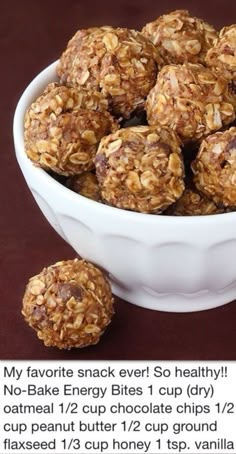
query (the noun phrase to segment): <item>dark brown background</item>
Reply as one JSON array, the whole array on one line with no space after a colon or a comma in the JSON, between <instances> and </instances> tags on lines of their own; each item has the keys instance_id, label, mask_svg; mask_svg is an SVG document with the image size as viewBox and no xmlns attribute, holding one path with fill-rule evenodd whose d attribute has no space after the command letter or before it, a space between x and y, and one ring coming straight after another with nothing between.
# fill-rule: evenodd
<instances>
[{"instance_id":1,"label":"dark brown background","mask_svg":"<svg viewBox=\"0 0 236 454\"><path fill-rule=\"evenodd\" d=\"M87 349L65 352L43 346L34 333L25 323L20 313L22 296L28 278L39 271L45 266L62 259L73 258L76 254L51 228L37 207L26 185L15 160L12 139L12 119L17 100L26 86L35 75L50 63L57 59L71 36L81 27L109 24L115 26L139 28L145 23L153 19L163 12L184 7L190 9L193 15L201 16L218 28L235 20L236 7L235 0L199 0L195 1L171 0L162 1L148 0L110 0L106 1L78 0L1 0L0 7L0 158L0 260L0 359L181 359L202 360L211 359L236 359L236 303L232 303L220 308L203 312L184 314L171 314L146 310L116 299L116 314L112 323L98 345Z\"/></svg>"}]
</instances>

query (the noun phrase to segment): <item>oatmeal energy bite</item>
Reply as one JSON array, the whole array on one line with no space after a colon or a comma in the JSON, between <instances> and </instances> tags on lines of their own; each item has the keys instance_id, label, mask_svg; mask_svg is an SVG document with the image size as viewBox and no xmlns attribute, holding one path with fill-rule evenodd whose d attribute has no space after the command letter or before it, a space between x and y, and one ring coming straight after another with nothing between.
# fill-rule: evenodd
<instances>
[{"instance_id":1,"label":"oatmeal energy bite","mask_svg":"<svg viewBox=\"0 0 236 454\"><path fill-rule=\"evenodd\" d=\"M108 106L107 102L104 97L100 93L93 91L89 92L83 88L77 89L62 86L52 83L47 87L43 93L29 108L26 114L24 127L25 151L29 158L38 165L47 170L52 170L56 173L67 176L77 174L92 169L94 166L93 161L100 139L105 135L117 129L118 127L116 122L106 110Z\"/></svg>"},{"instance_id":2,"label":"oatmeal energy bite","mask_svg":"<svg viewBox=\"0 0 236 454\"><path fill-rule=\"evenodd\" d=\"M223 132L218 132L207 137L202 143L196 158L192 164L192 168L194 175L194 182L198 190L200 191L210 198L219 206L234 208L236 207L236 127L233 127Z\"/></svg>"},{"instance_id":3,"label":"oatmeal energy bite","mask_svg":"<svg viewBox=\"0 0 236 454\"><path fill-rule=\"evenodd\" d=\"M77 193L83 196L91 199L97 201L101 201L101 197L99 185L97 179L96 174L95 174L91 172L85 172L81 174L70 178L69 179L67 183L67 187Z\"/></svg>"},{"instance_id":4,"label":"oatmeal energy bite","mask_svg":"<svg viewBox=\"0 0 236 454\"><path fill-rule=\"evenodd\" d=\"M184 170L180 146L180 142L175 133L159 126L137 126L123 129L105 137L101 141L95 160L96 172L100 187L103 200L109 204L119 208L147 213L160 213L177 200L183 192L184 188Z\"/></svg>"},{"instance_id":5,"label":"oatmeal energy bite","mask_svg":"<svg viewBox=\"0 0 236 454\"><path fill-rule=\"evenodd\" d=\"M204 63L205 56L208 49L212 47L214 41L218 35L213 27L199 18L191 17L189 12L186 10L177 10L161 16L154 21L146 24L141 32L155 44L163 61L162 65L171 64L181 64L185 62L198 63Z\"/></svg>"},{"instance_id":6,"label":"oatmeal energy bite","mask_svg":"<svg viewBox=\"0 0 236 454\"><path fill-rule=\"evenodd\" d=\"M149 94L146 102L147 120L150 125L161 124L173 129L181 138L185 142L198 140L211 133L231 124L235 118L235 108L236 98L229 89L228 82L224 77L215 75L212 71L199 64L194 64L189 63L181 65L168 65L162 68L158 75L156 84Z\"/></svg>"},{"instance_id":7,"label":"oatmeal energy bite","mask_svg":"<svg viewBox=\"0 0 236 454\"><path fill-rule=\"evenodd\" d=\"M105 329L110 322L114 312L113 305L113 300L109 283L100 270L90 263L83 260L76 259L74 260L62 261L43 269L42 272L30 279L25 292L23 300L23 308L22 313L26 321L37 333L38 338L42 340L46 346L58 347L60 349L70 349L73 347L83 347L98 343Z\"/></svg>"},{"instance_id":8,"label":"oatmeal energy bite","mask_svg":"<svg viewBox=\"0 0 236 454\"><path fill-rule=\"evenodd\" d=\"M160 61L157 51L152 42L137 31L124 28L113 28L109 26L96 27L78 31L69 42L67 47L60 59L57 70L61 83L70 86L79 87L83 87L100 91L108 100L114 114L125 118L129 118L131 113L144 107L144 102L150 90L155 84L157 72L157 65Z\"/></svg>"},{"instance_id":9,"label":"oatmeal energy bite","mask_svg":"<svg viewBox=\"0 0 236 454\"><path fill-rule=\"evenodd\" d=\"M215 214L222 213L225 211L219 208L215 203L204 195L200 193L194 188L186 188L184 192L177 202L167 209L165 213L172 216L197 216Z\"/></svg>"},{"instance_id":10,"label":"oatmeal energy bite","mask_svg":"<svg viewBox=\"0 0 236 454\"><path fill-rule=\"evenodd\" d=\"M208 52L206 56L206 63L211 69L217 73L223 74L229 81L233 81L236 91L236 24L224 28L220 32L218 40L215 40L214 45Z\"/></svg>"}]
</instances>

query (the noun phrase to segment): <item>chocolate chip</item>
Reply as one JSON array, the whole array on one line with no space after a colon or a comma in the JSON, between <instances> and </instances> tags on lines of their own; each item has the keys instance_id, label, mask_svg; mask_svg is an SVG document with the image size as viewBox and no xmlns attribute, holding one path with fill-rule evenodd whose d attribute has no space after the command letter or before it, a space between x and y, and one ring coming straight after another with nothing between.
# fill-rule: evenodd
<instances>
[{"instance_id":1,"label":"chocolate chip","mask_svg":"<svg viewBox=\"0 0 236 454\"><path fill-rule=\"evenodd\" d=\"M100 176L103 177L105 177L107 170L107 161L106 157L100 154L97 154L94 160L96 167L97 174L98 180Z\"/></svg>"},{"instance_id":2,"label":"chocolate chip","mask_svg":"<svg viewBox=\"0 0 236 454\"><path fill-rule=\"evenodd\" d=\"M220 167L223 169L227 164L227 160L224 160L220 163Z\"/></svg>"},{"instance_id":3,"label":"chocolate chip","mask_svg":"<svg viewBox=\"0 0 236 454\"><path fill-rule=\"evenodd\" d=\"M232 80L229 84L230 91L234 93L235 95L236 93L236 83L233 81Z\"/></svg>"},{"instance_id":4,"label":"chocolate chip","mask_svg":"<svg viewBox=\"0 0 236 454\"><path fill-rule=\"evenodd\" d=\"M172 150L169 144L159 141L156 145L160 148L163 149L168 156L172 153Z\"/></svg>"},{"instance_id":5,"label":"chocolate chip","mask_svg":"<svg viewBox=\"0 0 236 454\"><path fill-rule=\"evenodd\" d=\"M75 300L80 300L82 295L82 291L81 289L78 285L71 283L65 283L63 284L58 284L57 296L61 298L63 301L64 302L68 301L72 296L73 298L74 296Z\"/></svg>"},{"instance_id":6,"label":"chocolate chip","mask_svg":"<svg viewBox=\"0 0 236 454\"><path fill-rule=\"evenodd\" d=\"M234 137L228 144L225 151L227 152L233 150L231 149L236 149L236 137Z\"/></svg>"},{"instance_id":7,"label":"chocolate chip","mask_svg":"<svg viewBox=\"0 0 236 454\"><path fill-rule=\"evenodd\" d=\"M46 312L45 310L45 306L41 306L36 305L33 309L33 315L34 319L38 322L41 322L47 318Z\"/></svg>"}]
</instances>

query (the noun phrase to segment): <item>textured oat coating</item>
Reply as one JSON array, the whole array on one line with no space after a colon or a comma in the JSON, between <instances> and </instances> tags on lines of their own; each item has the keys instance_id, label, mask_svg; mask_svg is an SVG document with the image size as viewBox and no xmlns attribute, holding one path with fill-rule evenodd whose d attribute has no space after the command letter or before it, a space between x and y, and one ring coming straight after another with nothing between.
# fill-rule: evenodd
<instances>
[{"instance_id":1,"label":"textured oat coating","mask_svg":"<svg viewBox=\"0 0 236 454\"><path fill-rule=\"evenodd\" d=\"M112 296L110 286L108 282L100 270L90 263L83 260L74 260L62 261L43 269L42 272L30 279L24 295L22 313L26 321L37 333L38 338L42 340L46 346L58 347L60 349L70 349L73 347L85 347L94 344L98 342L105 329L110 322L114 312Z\"/></svg>"},{"instance_id":2,"label":"textured oat coating","mask_svg":"<svg viewBox=\"0 0 236 454\"><path fill-rule=\"evenodd\" d=\"M214 45L208 52L206 56L206 64L214 71L219 74L223 74L229 81L233 81L236 91L236 24L224 28L220 32L219 39L215 39Z\"/></svg>"},{"instance_id":3,"label":"textured oat coating","mask_svg":"<svg viewBox=\"0 0 236 454\"><path fill-rule=\"evenodd\" d=\"M57 69L58 75L62 83L71 86L85 87L89 89L95 89L101 92L107 98L114 113L128 119L132 112L143 108L146 97L150 90L155 84L157 72L157 64L160 60L156 49L154 45L138 31L121 28L104 27L106 26L100 28L96 27L78 31L69 42L67 47L62 55Z\"/></svg>"},{"instance_id":4,"label":"textured oat coating","mask_svg":"<svg viewBox=\"0 0 236 454\"><path fill-rule=\"evenodd\" d=\"M215 29L210 25L199 18L191 17L189 12L186 10L177 10L159 17L154 21L147 24L143 27L142 32L145 36L151 40L157 48L163 62L163 65L170 64L181 64L185 62L196 63L204 63L205 56L208 49L212 47L214 41L218 35Z\"/></svg>"},{"instance_id":5,"label":"textured oat coating","mask_svg":"<svg viewBox=\"0 0 236 454\"><path fill-rule=\"evenodd\" d=\"M27 155L32 161L46 170L50 169L59 174L67 176L77 174L94 168L93 159L96 152L99 141L105 135L117 129L117 123L106 110L108 106L107 102L100 93L93 91L89 92L84 89L76 89L50 84L43 93L28 109L25 118L24 128L25 150Z\"/></svg>"},{"instance_id":6,"label":"textured oat coating","mask_svg":"<svg viewBox=\"0 0 236 454\"><path fill-rule=\"evenodd\" d=\"M184 189L184 170L180 142L175 133L162 127L137 126L123 129L103 138L100 144L95 160L96 172L101 190L101 194L106 203L119 208L147 213L160 213L177 200L181 195Z\"/></svg>"},{"instance_id":7,"label":"textured oat coating","mask_svg":"<svg viewBox=\"0 0 236 454\"><path fill-rule=\"evenodd\" d=\"M222 206L235 209L236 205L236 127L233 127L228 130L216 133L207 137L202 143L196 158L192 164L192 168L194 175L194 182L198 190L200 191L213 200L219 207Z\"/></svg>"},{"instance_id":8,"label":"textured oat coating","mask_svg":"<svg viewBox=\"0 0 236 454\"><path fill-rule=\"evenodd\" d=\"M85 172L81 174L70 178L68 179L67 185L70 189L79 194L83 196L91 199L95 201L101 201L101 195L99 186L98 181L96 176L97 175L92 172Z\"/></svg>"},{"instance_id":9,"label":"textured oat coating","mask_svg":"<svg viewBox=\"0 0 236 454\"><path fill-rule=\"evenodd\" d=\"M198 140L211 133L231 124L235 118L235 106L236 98L229 88L227 80L221 76L217 76L210 70L199 64L192 64L188 63L181 65L167 65L159 72L156 84L149 94L146 102L147 118L149 124L153 125L157 123L167 126L175 131L180 137L185 142Z\"/></svg>"},{"instance_id":10,"label":"textured oat coating","mask_svg":"<svg viewBox=\"0 0 236 454\"><path fill-rule=\"evenodd\" d=\"M223 213L224 209L218 207L214 202L198 191L194 188L186 188L184 192L177 202L167 209L165 214L175 216L196 216L216 214Z\"/></svg>"}]
</instances>

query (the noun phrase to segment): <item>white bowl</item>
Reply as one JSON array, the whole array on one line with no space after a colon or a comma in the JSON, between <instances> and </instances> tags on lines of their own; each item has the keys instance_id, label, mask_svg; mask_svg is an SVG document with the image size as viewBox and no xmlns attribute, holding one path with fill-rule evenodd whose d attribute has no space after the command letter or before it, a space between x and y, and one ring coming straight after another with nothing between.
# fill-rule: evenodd
<instances>
[{"instance_id":1,"label":"white bowl","mask_svg":"<svg viewBox=\"0 0 236 454\"><path fill-rule=\"evenodd\" d=\"M29 187L37 203L49 222L61 237L70 244L79 255L103 268L107 271L115 294L129 302L150 309L175 312L187 312L203 310L219 306L229 302L236 298L236 213L191 217L174 217L136 213L106 206L74 193L56 181L43 170L34 166L24 153L23 125L25 111L31 103L43 90L48 83L56 80L56 61L39 74L29 85L20 99L16 109L14 120L14 140L17 159Z\"/></svg>"}]
</instances>

